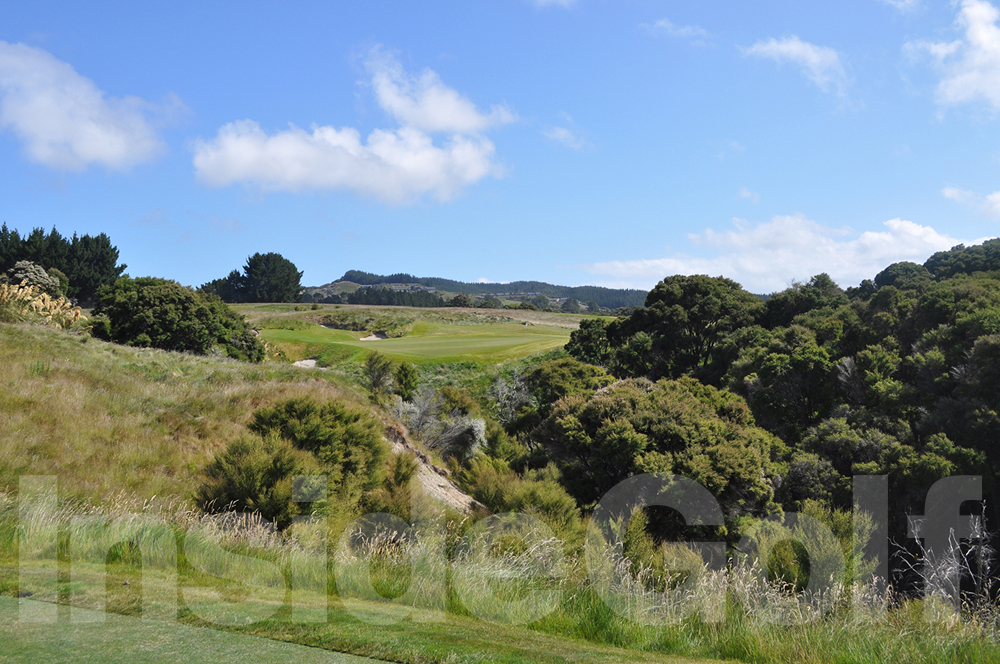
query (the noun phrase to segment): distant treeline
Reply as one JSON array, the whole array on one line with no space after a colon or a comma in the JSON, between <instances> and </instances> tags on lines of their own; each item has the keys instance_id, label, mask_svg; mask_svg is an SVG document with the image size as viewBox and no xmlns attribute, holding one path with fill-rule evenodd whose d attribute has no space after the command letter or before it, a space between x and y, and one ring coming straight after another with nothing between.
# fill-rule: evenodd
<instances>
[{"instance_id":1,"label":"distant treeline","mask_svg":"<svg viewBox=\"0 0 1000 664\"><path fill-rule=\"evenodd\" d=\"M5 275L18 261L29 261L37 264L46 270L55 269L63 273L68 279L67 295L85 304L94 302L97 291L102 285L114 283L122 274L127 266L117 264L119 253L106 234L64 237L54 227L48 234L41 227L22 237L17 230L9 230L5 222L0 229L0 275Z\"/></svg>"},{"instance_id":2,"label":"distant treeline","mask_svg":"<svg viewBox=\"0 0 1000 664\"><path fill-rule=\"evenodd\" d=\"M441 278L420 278L404 273L400 273L384 276L350 269L340 280L365 285L373 285L391 283L414 283L437 288L442 291L475 295L482 295L501 292L522 292L539 293L550 297L573 298L581 302L594 302L603 308L612 309L623 307L643 306L647 292L633 289L612 289L594 286L567 287L534 281L518 281L507 283L469 283Z\"/></svg>"}]
</instances>

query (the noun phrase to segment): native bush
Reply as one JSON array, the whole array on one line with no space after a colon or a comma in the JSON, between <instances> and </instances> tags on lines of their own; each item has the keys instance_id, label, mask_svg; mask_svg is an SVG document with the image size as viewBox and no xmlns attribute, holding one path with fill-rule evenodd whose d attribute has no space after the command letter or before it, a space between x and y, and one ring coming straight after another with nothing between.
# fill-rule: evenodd
<instances>
[{"instance_id":1,"label":"native bush","mask_svg":"<svg viewBox=\"0 0 1000 664\"><path fill-rule=\"evenodd\" d=\"M264 346L243 318L231 310L218 298L200 293L172 281L150 277L132 279L126 275L112 285L100 288L94 313L99 317L94 326L94 335L106 340L126 345L205 354L217 352L236 359L259 362L265 358Z\"/></svg>"},{"instance_id":2,"label":"native bush","mask_svg":"<svg viewBox=\"0 0 1000 664\"><path fill-rule=\"evenodd\" d=\"M297 449L312 453L324 467L324 472L330 479L332 487L374 489L382 482L388 451L382 437L382 427L369 411L351 407L336 401L320 403L304 397L283 402L275 406L262 408L254 414L250 429L261 435L273 434L290 443Z\"/></svg>"}]
</instances>

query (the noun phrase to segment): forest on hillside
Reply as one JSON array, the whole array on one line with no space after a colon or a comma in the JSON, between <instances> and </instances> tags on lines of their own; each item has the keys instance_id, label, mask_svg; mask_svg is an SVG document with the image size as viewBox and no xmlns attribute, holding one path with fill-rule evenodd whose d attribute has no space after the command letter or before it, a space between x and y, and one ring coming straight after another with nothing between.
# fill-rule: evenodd
<instances>
[{"instance_id":1,"label":"forest on hillside","mask_svg":"<svg viewBox=\"0 0 1000 664\"><path fill-rule=\"evenodd\" d=\"M641 306L645 296L644 291L632 289L614 289L595 286L583 286L571 287L554 285L537 281L517 281L506 283L470 283L441 278L421 278L405 273L398 273L385 276L350 269L338 280L364 285L373 285L393 283L412 283L435 288L442 291L472 295L484 295L504 292L537 293L551 297L566 298L573 298L581 302L594 302L606 309Z\"/></svg>"}]
</instances>

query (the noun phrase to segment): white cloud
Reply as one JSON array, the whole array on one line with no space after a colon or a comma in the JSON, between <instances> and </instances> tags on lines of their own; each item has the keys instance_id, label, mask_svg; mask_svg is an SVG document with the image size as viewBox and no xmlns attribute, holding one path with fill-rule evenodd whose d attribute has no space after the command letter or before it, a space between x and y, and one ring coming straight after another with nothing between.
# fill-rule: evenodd
<instances>
[{"instance_id":1,"label":"white cloud","mask_svg":"<svg viewBox=\"0 0 1000 664\"><path fill-rule=\"evenodd\" d=\"M934 252L947 249L964 241L939 233L930 227L899 219L883 222L886 230L857 233L847 228L837 229L825 226L800 215L775 216L771 221L751 227L744 220L734 220L735 229L719 233L711 229L688 237L693 243L714 251L717 255L707 258L677 252L665 258L600 262L583 267L593 274L609 277L602 285L622 287L650 288L664 277L675 274L698 274L721 275L734 279L752 292L771 292L785 288L794 280L804 280L821 272L827 272L843 286L857 285L862 279L870 278L892 263L904 260L922 262Z\"/></svg>"},{"instance_id":2,"label":"white cloud","mask_svg":"<svg viewBox=\"0 0 1000 664\"><path fill-rule=\"evenodd\" d=\"M912 54L923 51L933 56L941 73L941 79L937 88L937 100L944 105L952 105L984 99L996 110L1000 110L1000 28L997 24L1000 13L994 5L984 0L962 0L955 23L958 28L964 31L964 37L952 42L934 42L920 41L907 43L905 49Z\"/></svg>"},{"instance_id":3,"label":"white cloud","mask_svg":"<svg viewBox=\"0 0 1000 664\"><path fill-rule=\"evenodd\" d=\"M441 200L449 200L463 188L488 176L501 177L503 169L494 162L495 145L479 132L489 126L512 120L513 114L503 109L484 116L471 102L443 84L434 72L426 71L418 78L409 78L394 61L376 50L369 66L377 102L402 124L398 129L374 129L364 141L355 128L313 125L310 132L290 124L289 129L268 134L252 119L225 124L214 139L194 142L194 165L199 179L213 187L239 183L254 184L265 190L345 189L395 204L409 203L428 193ZM447 132L451 134L437 145L428 132Z\"/></svg>"},{"instance_id":4,"label":"white cloud","mask_svg":"<svg viewBox=\"0 0 1000 664\"><path fill-rule=\"evenodd\" d=\"M409 202L425 193L431 193L441 200L449 200L462 187L491 175L498 176L502 172L492 161L495 145L485 137L452 136L443 147L437 147L426 133L412 128L373 131L363 143L357 129L313 125L311 133L294 126L269 136L254 120L243 120L223 126L214 140L195 142L194 166L200 179L208 185L224 186L239 182L254 183L266 190L346 189L397 204Z\"/></svg>"},{"instance_id":5,"label":"white cloud","mask_svg":"<svg viewBox=\"0 0 1000 664\"><path fill-rule=\"evenodd\" d=\"M569 148L576 150L583 148L586 144L584 140L578 137L569 129L564 127L555 126L548 129L541 131L544 136Z\"/></svg>"},{"instance_id":6,"label":"white cloud","mask_svg":"<svg viewBox=\"0 0 1000 664\"><path fill-rule=\"evenodd\" d=\"M748 200L755 204L758 204L760 200L760 195L745 187L744 187L738 192L738 197L744 199Z\"/></svg>"},{"instance_id":7,"label":"white cloud","mask_svg":"<svg viewBox=\"0 0 1000 664\"><path fill-rule=\"evenodd\" d=\"M144 115L154 107L137 97L114 98L106 96L91 80L78 74L69 63L61 61L42 49L0 41L0 127L12 131L23 143L28 160L59 170L80 171L94 163L112 170L123 170L154 157L164 147Z\"/></svg>"},{"instance_id":8,"label":"white cloud","mask_svg":"<svg viewBox=\"0 0 1000 664\"><path fill-rule=\"evenodd\" d=\"M980 209L980 215L990 218L1000 218L1000 191L987 195L984 203Z\"/></svg>"},{"instance_id":9,"label":"white cloud","mask_svg":"<svg viewBox=\"0 0 1000 664\"><path fill-rule=\"evenodd\" d=\"M966 206L975 208L980 217L995 219L1000 219L1000 191L995 192L984 197L975 192L954 187L944 187L941 192L944 197Z\"/></svg>"},{"instance_id":10,"label":"white cloud","mask_svg":"<svg viewBox=\"0 0 1000 664\"><path fill-rule=\"evenodd\" d=\"M480 113L472 102L444 84L436 73L428 69L423 71L419 76L409 76L394 58L376 49L365 65L372 77L372 86L379 105L393 116L401 125L431 132L459 133L463 134L480 132L491 126L512 122L517 116L505 106L493 106L488 116Z\"/></svg>"},{"instance_id":11,"label":"white cloud","mask_svg":"<svg viewBox=\"0 0 1000 664\"><path fill-rule=\"evenodd\" d=\"M920 6L920 0L880 0L884 4L888 5L901 12L906 13L914 10Z\"/></svg>"},{"instance_id":12,"label":"white cloud","mask_svg":"<svg viewBox=\"0 0 1000 664\"><path fill-rule=\"evenodd\" d=\"M790 62L799 66L808 79L825 92L832 89L842 96L846 93L848 80L837 50L827 47L819 46L803 41L796 36L792 36L779 40L772 38L766 41L761 41L748 48L742 50L745 55L768 58L780 63Z\"/></svg>"},{"instance_id":13,"label":"white cloud","mask_svg":"<svg viewBox=\"0 0 1000 664\"><path fill-rule=\"evenodd\" d=\"M957 202L965 204L974 201L977 197L975 193L970 191L961 189L954 187L944 187L941 192L944 197Z\"/></svg>"},{"instance_id":14,"label":"white cloud","mask_svg":"<svg viewBox=\"0 0 1000 664\"><path fill-rule=\"evenodd\" d=\"M656 21L651 24L643 24L649 31L655 34L666 34L670 36L686 39L690 39L700 43L709 36L708 32L699 26L679 26L665 18Z\"/></svg>"}]
</instances>

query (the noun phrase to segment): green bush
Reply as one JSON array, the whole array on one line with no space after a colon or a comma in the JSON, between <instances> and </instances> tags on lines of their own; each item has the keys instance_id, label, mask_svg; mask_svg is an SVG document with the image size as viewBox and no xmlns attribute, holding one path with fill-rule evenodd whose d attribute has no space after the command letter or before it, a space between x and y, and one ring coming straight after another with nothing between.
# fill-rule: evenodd
<instances>
[{"instance_id":1,"label":"green bush","mask_svg":"<svg viewBox=\"0 0 1000 664\"><path fill-rule=\"evenodd\" d=\"M299 504L292 501L294 476L318 476L323 472L313 455L293 447L290 443L275 436L247 436L230 443L226 450L209 464L205 471L206 479L198 490L197 501L208 511L226 511L257 512L283 529L299 511Z\"/></svg>"},{"instance_id":2,"label":"green bush","mask_svg":"<svg viewBox=\"0 0 1000 664\"><path fill-rule=\"evenodd\" d=\"M382 437L382 426L368 411L352 408L335 401L319 404L309 399L292 399L272 407L261 408L254 415L250 430L263 435L273 434L290 443L297 449L312 453L322 465L333 487L368 490L378 487L383 480L388 451Z\"/></svg>"},{"instance_id":3,"label":"green bush","mask_svg":"<svg viewBox=\"0 0 1000 664\"><path fill-rule=\"evenodd\" d=\"M202 354L219 352L236 359L260 363L266 354L263 345L243 318L231 310L218 298L196 292L173 281L150 277L132 279L126 276L117 280L113 286L103 286L98 293L98 302L93 312L100 318L94 323L93 332L95 336L120 344Z\"/></svg>"},{"instance_id":4,"label":"green bush","mask_svg":"<svg viewBox=\"0 0 1000 664\"><path fill-rule=\"evenodd\" d=\"M419 386L419 375L416 367L411 363L403 361L399 364L395 373L395 392L405 401L411 401L414 397Z\"/></svg>"}]
</instances>

